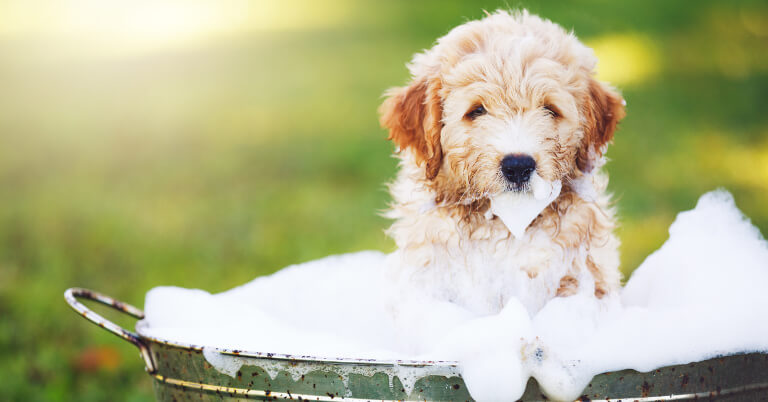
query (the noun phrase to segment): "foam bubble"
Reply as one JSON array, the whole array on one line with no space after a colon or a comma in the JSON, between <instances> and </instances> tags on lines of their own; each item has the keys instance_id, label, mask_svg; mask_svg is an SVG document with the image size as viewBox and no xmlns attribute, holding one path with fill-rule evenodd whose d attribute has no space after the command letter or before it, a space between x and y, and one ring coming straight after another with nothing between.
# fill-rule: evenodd
<instances>
[{"instance_id":1,"label":"foam bubble","mask_svg":"<svg viewBox=\"0 0 768 402\"><path fill-rule=\"evenodd\" d=\"M763 288L768 281L768 245L755 227L741 214L729 193L718 191L703 195L694 210L681 213L669 229L670 238L635 271L620 295L597 301L587 285L576 296L552 299L532 317L521 301L511 298L500 312L468 310L428 293L394 299L385 295L389 279L384 273L385 255L374 251L327 258L291 267L220 294L169 287L156 288L148 292L145 305L146 317L140 328L141 334L211 347L313 356L417 360L459 360L462 376L472 396L479 400L520 398L530 377L536 378L546 395L554 399L575 399L595 374L629 368L641 371L741 352L768 351L768 321L757 318L768 316L768 294ZM213 349L205 348L205 357L224 373L236 372L242 361L212 353ZM410 386L417 374L394 370L389 377L398 376ZM478 287L467 284L466 289L476 292Z\"/></svg>"},{"instance_id":2,"label":"foam bubble","mask_svg":"<svg viewBox=\"0 0 768 402\"><path fill-rule=\"evenodd\" d=\"M498 216L516 238L521 238L527 228L536 217L550 204L559 196L561 189L561 183L559 180L552 182L547 182L535 173L531 178L531 191L527 192L520 192L508 191L492 197L490 210L492 214Z\"/></svg>"}]
</instances>

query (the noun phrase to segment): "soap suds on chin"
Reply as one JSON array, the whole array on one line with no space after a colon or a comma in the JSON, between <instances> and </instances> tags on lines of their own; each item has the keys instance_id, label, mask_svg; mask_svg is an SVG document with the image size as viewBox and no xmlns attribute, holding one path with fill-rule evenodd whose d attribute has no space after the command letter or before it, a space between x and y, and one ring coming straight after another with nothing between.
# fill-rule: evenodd
<instances>
[{"instance_id":1,"label":"soap suds on chin","mask_svg":"<svg viewBox=\"0 0 768 402\"><path fill-rule=\"evenodd\" d=\"M768 245L754 226L741 214L729 193L718 191L703 195L694 210L681 213L669 229L670 238L637 269L620 295L597 300L587 285L575 296L551 299L537 314L531 316L517 299L510 299L499 313L469 311L425 296L405 299L396 305L382 294L385 255L377 252L364 252L332 257L294 266L216 296L203 291L166 287L152 289L145 300L146 317L139 329L143 335L221 348L313 356L417 360L459 360L461 374L472 396L477 399L519 399L529 377L535 377L548 397L561 400L575 399L595 374L629 368L641 371L741 352L768 351L768 319L768 293L764 289L768 279ZM207 347L203 353L214 366L226 373L236 372L243 361L219 354ZM410 317L430 317L425 322L384 319L394 311L408 311ZM413 382L414 373L392 373Z\"/></svg>"},{"instance_id":2,"label":"soap suds on chin","mask_svg":"<svg viewBox=\"0 0 768 402\"><path fill-rule=\"evenodd\" d=\"M537 216L550 204L559 196L561 189L561 181L548 182L541 178L538 174L534 173L531 178L530 182L531 190L526 192L519 192L509 191L496 195L491 198L491 206L490 210L492 214L498 216L514 236L517 240L522 237L526 229Z\"/></svg>"}]
</instances>

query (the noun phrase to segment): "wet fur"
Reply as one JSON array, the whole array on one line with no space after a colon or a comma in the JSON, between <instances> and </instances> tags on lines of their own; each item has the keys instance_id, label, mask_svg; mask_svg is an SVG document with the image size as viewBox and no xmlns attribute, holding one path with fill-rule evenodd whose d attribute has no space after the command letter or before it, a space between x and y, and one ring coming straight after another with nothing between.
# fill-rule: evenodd
<instances>
[{"instance_id":1,"label":"wet fur","mask_svg":"<svg viewBox=\"0 0 768 402\"><path fill-rule=\"evenodd\" d=\"M598 298L616 291L620 284L618 242L613 233L615 218L606 189L607 179L600 171L606 145L612 140L618 121L624 116L623 99L614 89L594 79L596 60L591 50L556 24L524 12L514 13L499 11L483 19L463 24L438 40L434 47L416 55L409 66L413 78L408 86L390 89L380 109L381 124L389 130L389 139L396 144L400 170L390 189L394 201L387 215L396 220L387 232L399 246L389 265L414 281L436 281L443 287L441 294L457 295L451 300L479 310L500 308L511 295L519 298L533 311L541 307L549 298L577 293L586 277ZM525 152L535 157L538 175L547 180L563 180L562 194L535 219L521 239L515 239L499 219L489 213L490 197L509 189L498 168L502 157L511 152ZM506 290L491 282L485 300L463 300L459 289L451 289L451 277L466 275L479 283L495 277L514 282L517 290ZM471 121L466 114L475 104L484 104L488 114ZM524 273L528 281L520 291L519 272ZM550 114L543 106L556 110Z\"/></svg>"}]
</instances>

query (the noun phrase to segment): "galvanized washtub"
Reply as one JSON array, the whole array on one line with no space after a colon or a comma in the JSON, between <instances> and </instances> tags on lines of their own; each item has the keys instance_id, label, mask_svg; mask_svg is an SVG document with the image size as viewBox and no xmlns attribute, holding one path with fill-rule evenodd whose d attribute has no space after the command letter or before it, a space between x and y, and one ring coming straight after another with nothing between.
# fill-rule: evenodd
<instances>
[{"instance_id":1,"label":"galvanized washtub","mask_svg":"<svg viewBox=\"0 0 768 402\"><path fill-rule=\"evenodd\" d=\"M138 319L145 318L141 310L94 291L73 287L63 294L68 304L86 319L137 346L153 383L157 401L286 400L310 400L329 401L342 399L357 400L471 400L457 363L448 361L389 361L340 358L334 359L221 349L206 348L207 360L201 346L180 343L141 335L142 321L137 324L138 333L126 330L100 316L79 302L77 298L96 301ZM689 364L666 367L646 373L628 370L597 375L584 390L580 401L643 401L708 399L742 401L768 401L768 354L752 353L727 356ZM230 375L222 373L210 364L208 360L218 358L235 360L239 364ZM546 400L535 380L530 378L522 400Z\"/></svg>"}]
</instances>

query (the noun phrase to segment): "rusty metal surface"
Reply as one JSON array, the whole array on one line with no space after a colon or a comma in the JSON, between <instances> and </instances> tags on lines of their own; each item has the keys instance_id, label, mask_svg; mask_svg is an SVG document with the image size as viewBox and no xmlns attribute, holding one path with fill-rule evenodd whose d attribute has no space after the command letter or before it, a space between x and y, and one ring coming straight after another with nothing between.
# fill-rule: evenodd
<instances>
[{"instance_id":1,"label":"rusty metal surface","mask_svg":"<svg viewBox=\"0 0 768 402\"><path fill-rule=\"evenodd\" d=\"M753 353L714 358L700 362L661 368L647 373L638 373L633 370L624 370L612 373L605 373L596 377L585 390L585 399L606 399L625 390L633 393L636 397L653 399L660 396L682 400L690 400L700 398L716 398L721 399L727 396L739 396L745 398L749 395L756 396L761 394L768 400L768 355Z\"/></svg>"},{"instance_id":2,"label":"rusty metal surface","mask_svg":"<svg viewBox=\"0 0 768 402\"><path fill-rule=\"evenodd\" d=\"M286 366L273 378L263 367L265 362L253 361L245 364L234 377L219 373L205 359L199 351L185 351L164 345L152 356L160 362L159 372L166 377L156 379L155 389L158 400L211 400L266 399L303 399L332 400L344 397L369 400L396 399L425 400L472 400L461 377L434 377L418 383L411 394L407 394L396 378L390 388L386 374L382 373L370 377L352 375L346 387L339 375L320 369L302 376L295 382L288 371L298 362L281 361ZM753 353L723 357L690 364L666 367L647 373L625 370L597 375L586 388L579 401L640 401L705 400L768 401L768 354ZM535 380L531 379L521 400L546 400ZM226 388L215 389L203 384L215 384ZM274 368L274 361L268 364Z\"/></svg>"},{"instance_id":3,"label":"rusty metal surface","mask_svg":"<svg viewBox=\"0 0 768 402\"><path fill-rule=\"evenodd\" d=\"M325 401L342 399L361 400L471 400L456 362L440 361L382 361L363 359L323 358L219 349L214 351L243 365L231 376L220 372L205 359L203 347L143 336L139 325L139 334L128 331L110 322L76 301L76 296L94 300L139 319L144 318L141 310L98 293L84 289L70 289L65 294L68 303L85 318L139 347L153 382L156 397L158 401L291 400L320 400ZM580 401L618 401L708 400L729 401L768 401L768 353L749 353L715 358L700 362L666 367L646 373L629 370L606 373L596 376L584 390ZM530 379L522 400L546 400L534 378ZM400 378L403 374L414 377L412 389L408 389Z\"/></svg>"},{"instance_id":4,"label":"rusty metal surface","mask_svg":"<svg viewBox=\"0 0 768 402\"><path fill-rule=\"evenodd\" d=\"M768 353L750 353L720 357L693 363L665 367L649 372L640 372L633 370L626 370L604 373L593 378L578 400L583 401L615 401L619 400L645 402L650 401L711 400L726 401L768 401ZM535 379L530 379L522 400L540 400L544 399Z\"/></svg>"},{"instance_id":5,"label":"rusty metal surface","mask_svg":"<svg viewBox=\"0 0 768 402\"><path fill-rule=\"evenodd\" d=\"M343 399L382 400L426 399L433 400L471 400L461 377L455 376L451 377L431 375L419 378L409 395L398 376L390 376L397 371L385 364L371 363L358 363L353 372L344 373L349 367L350 363L334 364L301 360L272 360L268 358L243 357L243 366L232 376L219 372L204 357L202 351L185 349L162 344L151 345L154 360L158 361L158 371L155 377L155 388L158 399L163 401L180 400L223 400L216 397L234 400L241 399L268 399L272 400L289 399L334 400Z\"/></svg>"}]
</instances>

